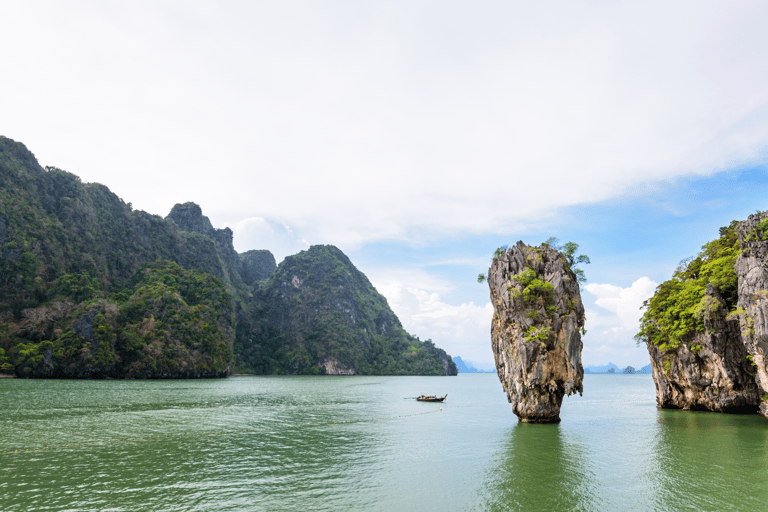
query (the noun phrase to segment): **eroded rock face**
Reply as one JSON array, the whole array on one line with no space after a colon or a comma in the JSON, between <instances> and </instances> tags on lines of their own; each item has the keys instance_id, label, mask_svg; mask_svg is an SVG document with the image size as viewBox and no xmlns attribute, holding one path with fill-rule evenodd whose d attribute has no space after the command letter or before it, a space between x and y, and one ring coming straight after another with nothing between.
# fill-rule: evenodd
<instances>
[{"instance_id":1,"label":"eroded rock face","mask_svg":"<svg viewBox=\"0 0 768 512\"><path fill-rule=\"evenodd\" d=\"M703 319L705 327L704 332L696 333L690 342L680 344L674 353L664 353L656 345L648 344L656 390L658 407L738 413L755 413L760 401L760 394L753 377L754 372L746 357L748 353L742 341L739 318L726 316L728 312L724 301L714 286L708 285L706 290L707 312Z\"/></svg>"},{"instance_id":2,"label":"eroded rock face","mask_svg":"<svg viewBox=\"0 0 768 512\"><path fill-rule=\"evenodd\" d=\"M492 344L498 375L515 413L521 421L535 423L551 423L560 421L559 413L563 396L582 392L583 369L581 361L582 345L580 331L584 324L585 316L576 275L570 270L563 255L545 245L535 248L519 242L494 260L487 277L495 314L492 321Z\"/></svg>"},{"instance_id":3,"label":"eroded rock face","mask_svg":"<svg viewBox=\"0 0 768 512\"><path fill-rule=\"evenodd\" d=\"M741 325L742 339L749 356L751 371L763 393L768 393L768 213L751 215L746 221L739 223L737 230L742 251L737 259L734 267L738 278L738 309ZM759 411L763 416L768 417L768 402L762 400Z\"/></svg>"}]
</instances>

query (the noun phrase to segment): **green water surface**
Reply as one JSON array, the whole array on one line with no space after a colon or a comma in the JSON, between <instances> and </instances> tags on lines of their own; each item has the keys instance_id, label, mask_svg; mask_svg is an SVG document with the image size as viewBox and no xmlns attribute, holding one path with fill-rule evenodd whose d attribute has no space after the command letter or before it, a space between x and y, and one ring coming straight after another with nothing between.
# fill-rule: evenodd
<instances>
[{"instance_id":1,"label":"green water surface","mask_svg":"<svg viewBox=\"0 0 768 512\"><path fill-rule=\"evenodd\" d=\"M586 375L584 396L565 397L559 425L532 425L517 423L495 374L463 374L456 377L241 377L219 380L181 381L73 381L0 379L0 511L54 510L177 511L200 510L499 510L768 510L768 420L755 416L656 410L652 377L648 375ZM408 398L421 394L449 394L444 404L421 403Z\"/></svg>"}]
</instances>

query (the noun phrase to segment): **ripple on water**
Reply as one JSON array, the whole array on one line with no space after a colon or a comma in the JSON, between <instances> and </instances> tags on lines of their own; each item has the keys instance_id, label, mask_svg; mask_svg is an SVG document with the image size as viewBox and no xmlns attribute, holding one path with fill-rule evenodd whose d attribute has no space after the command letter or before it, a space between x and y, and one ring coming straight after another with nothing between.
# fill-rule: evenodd
<instances>
[{"instance_id":1,"label":"ripple on water","mask_svg":"<svg viewBox=\"0 0 768 512\"><path fill-rule=\"evenodd\" d=\"M305 512L316 510L598 510L759 509L768 499L767 425L764 418L656 410L651 376L585 377L585 395L565 398L559 426L518 424L494 374L452 378L248 378L217 381L124 382L23 381L7 385L0 380L0 410L9 411L0 421L1 448L21 449L79 443L76 447L7 455L0 459L0 502L3 510L298 510ZM450 394L443 411L403 398L424 392ZM319 424L341 420L387 418L355 423Z\"/></svg>"}]
</instances>

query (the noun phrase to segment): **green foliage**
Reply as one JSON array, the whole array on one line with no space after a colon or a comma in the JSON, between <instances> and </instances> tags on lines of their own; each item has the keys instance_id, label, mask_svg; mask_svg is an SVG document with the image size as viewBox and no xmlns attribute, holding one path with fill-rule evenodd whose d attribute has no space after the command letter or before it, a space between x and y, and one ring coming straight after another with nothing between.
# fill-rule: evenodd
<instances>
[{"instance_id":1,"label":"green foliage","mask_svg":"<svg viewBox=\"0 0 768 512\"><path fill-rule=\"evenodd\" d=\"M520 300L529 307L541 302L548 314L553 313L554 303L554 288L551 284L541 280L532 268L526 267L522 272L512 277L511 280L517 283L518 286L513 285L509 287L511 300Z\"/></svg>"},{"instance_id":2,"label":"green foliage","mask_svg":"<svg viewBox=\"0 0 768 512\"><path fill-rule=\"evenodd\" d=\"M720 237L702 247L702 252L694 258L682 262L671 279L658 286L653 297L642 304L645 310L640 323L640 330L635 338L638 342L651 343L659 347L663 351L672 351L695 334L704 330L704 319L709 315L713 315L723 306L727 312L736 307L738 287L734 264L739 252L738 238L735 229L736 223L732 222L729 226L720 229ZM725 301L722 305L711 297L704 296L707 284L715 286Z\"/></svg>"},{"instance_id":3,"label":"green foliage","mask_svg":"<svg viewBox=\"0 0 768 512\"><path fill-rule=\"evenodd\" d=\"M538 328L533 326L530 326L525 333L524 338L525 342L542 342L546 341L549 337L551 333L551 326L543 326Z\"/></svg>"},{"instance_id":4,"label":"green foliage","mask_svg":"<svg viewBox=\"0 0 768 512\"><path fill-rule=\"evenodd\" d=\"M485 282L486 278L485 274L481 273L479 275L478 273L477 281L478 283L482 283Z\"/></svg>"},{"instance_id":5,"label":"green foliage","mask_svg":"<svg viewBox=\"0 0 768 512\"><path fill-rule=\"evenodd\" d=\"M755 228L745 235L744 242L756 241L760 241L768 239L768 216L757 222ZM757 214L763 214L764 212L757 211Z\"/></svg>"},{"instance_id":6,"label":"green foliage","mask_svg":"<svg viewBox=\"0 0 768 512\"><path fill-rule=\"evenodd\" d=\"M285 260L280 275L269 281L246 285L238 274L239 259L224 231L186 230L174 221L136 211L101 184L84 183L75 175L54 167L41 168L23 145L0 136L0 312L10 321L0 325L0 364L30 376L61 377L152 377L220 374L233 362L233 348L237 358L236 368L253 373L322 373L319 362L331 356L363 373L400 374L441 374L456 370L445 352L406 333L384 299L339 249L321 245Z\"/></svg>"},{"instance_id":7,"label":"green foliage","mask_svg":"<svg viewBox=\"0 0 768 512\"><path fill-rule=\"evenodd\" d=\"M558 245L559 241L556 237L549 237L543 244L562 253L565 257L569 267L576 275L579 283L587 282L586 276L583 269L577 268L577 265L584 264L590 264L590 260L588 256L584 255L577 255L576 253L580 245L573 242L568 242L562 245L563 246Z\"/></svg>"},{"instance_id":8,"label":"green foliage","mask_svg":"<svg viewBox=\"0 0 768 512\"><path fill-rule=\"evenodd\" d=\"M92 279L85 274L67 274L60 276L51 292L56 298L89 299L75 306L70 315L58 323L61 334L40 340L14 338L6 331L0 334L3 346L10 348L8 361L23 375L53 377L133 377L137 378L224 373L232 360L232 351L229 342L233 335L234 315L231 297L216 278L202 272L185 270L174 263L161 260L140 270L128 288L114 295L129 298L118 304L104 299L92 301Z\"/></svg>"},{"instance_id":9,"label":"green foliage","mask_svg":"<svg viewBox=\"0 0 768 512\"><path fill-rule=\"evenodd\" d=\"M93 298L100 294L100 285L96 279L86 273L79 273L77 274L64 274L58 277L49 291L49 297L54 298L62 298L69 299L75 302L82 302Z\"/></svg>"},{"instance_id":10,"label":"green foliage","mask_svg":"<svg viewBox=\"0 0 768 512\"><path fill-rule=\"evenodd\" d=\"M343 367L355 369L358 374L442 375L453 371L455 366L447 354L428 340L423 342L407 333L389 307L385 298L378 293L368 280L341 251L332 246L313 246L308 250L286 258L263 286L257 299L263 306L249 327L238 331L236 353L243 365L239 369L261 373L285 372L293 374L317 372L324 361L335 361ZM268 347L277 336L281 336L281 347ZM271 350L274 355L272 361L264 359Z\"/></svg>"}]
</instances>

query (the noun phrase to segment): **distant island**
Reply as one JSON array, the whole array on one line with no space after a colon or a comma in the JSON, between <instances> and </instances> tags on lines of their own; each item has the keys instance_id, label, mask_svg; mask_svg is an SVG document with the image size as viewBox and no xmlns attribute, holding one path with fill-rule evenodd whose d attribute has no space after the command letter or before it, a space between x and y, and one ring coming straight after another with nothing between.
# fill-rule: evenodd
<instances>
[{"instance_id":1,"label":"distant island","mask_svg":"<svg viewBox=\"0 0 768 512\"><path fill-rule=\"evenodd\" d=\"M20 143L0 135L0 373L29 378L185 378L226 377L232 373L312 375L457 375L457 367L449 355L430 340L422 340L406 332L387 302L341 250L332 245L316 245L277 264L274 257L267 249L236 253L231 229L215 229L196 203L180 203L164 218L135 209L100 183L83 183L78 176L54 167L42 168L32 153Z\"/></svg>"},{"instance_id":2,"label":"distant island","mask_svg":"<svg viewBox=\"0 0 768 512\"><path fill-rule=\"evenodd\" d=\"M639 369L635 369L633 366L628 366L623 369L614 364L609 362L607 365L598 366L592 365L584 367L584 373L596 373L619 374L648 374L652 373L651 363Z\"/></svg>"},{"instance_id":3,"label":"distant island","mask_svg":"<svg viewBox=\"0 0 768 512\"><path fill-rule=\"evenodd\" d=\"M457 367L458 373L496 373L496 369L479 369L475 367L473 362L468 361L464 361L460 356L456 356L452 358Z\"/></svg>"}]
</instances>

